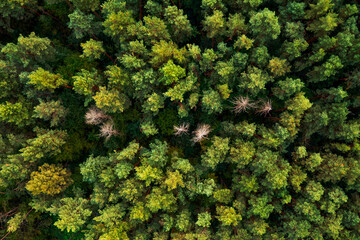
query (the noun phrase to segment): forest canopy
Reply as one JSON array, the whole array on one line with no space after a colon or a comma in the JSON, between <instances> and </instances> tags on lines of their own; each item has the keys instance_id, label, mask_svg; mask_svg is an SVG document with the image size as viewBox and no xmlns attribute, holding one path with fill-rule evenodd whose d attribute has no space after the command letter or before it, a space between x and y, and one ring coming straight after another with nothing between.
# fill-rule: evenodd
<instances>
[{"instance_id":1,"label":"forest canopy","mask_svg":"<svg viewBox=\"0 0 360 240\"><path fill-rule=\"evenodd\" d=\"M356 0L0 0L0 232L2 239L73 239L198 240L215 239L228 240L333 239L360 240L360 25L359 14L360 2Z\"/></svg>"}]
</instances>

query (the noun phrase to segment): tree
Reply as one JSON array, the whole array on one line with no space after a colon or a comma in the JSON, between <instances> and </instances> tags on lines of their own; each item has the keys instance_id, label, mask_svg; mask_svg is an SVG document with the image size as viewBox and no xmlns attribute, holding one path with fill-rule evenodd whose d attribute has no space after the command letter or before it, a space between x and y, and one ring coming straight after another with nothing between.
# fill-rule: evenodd
<instances>
[{"instance_id":1,"label":"tree","mask_svg":"<svg viewBox=\"0 0 360 240\"><path fill-rule=\"evenodd\" d=\"M254 143L250 142L244 141L237 139L234 144L230 149L230 161L234 163L236 163L238 168L243 168L248 164L250 163L253 158L254 155L256 150L254 146Z\"/></svg>"},{"instance_id":2,"label":"tree","mask_svg":"<svg viewBox=\"0 0 360 240\"><path fill-rule=\"evenodd\" d=\"M299 92L295 97L291 99L286 102L288 106L287 108L290 110L292 110L294 115L296 116L300 116L303 115L304 112L312 106L312 103L305 97L303 92Z\"/></svg>"},{"instance_id":3,"label":"tree","mask_svg":"<svg viewBox=\"0 0 360 240\"><path fill-rule=\"evenodd\" d=\"M73 182L70 176L72 174L60 166L57 166L53 164L50 165L46 163L39 167L38 171L32 172L30 181L26 185L26 189L34 195L48 195L53 196L58 194L65 190Z\"/></svg>"},{"instance_id":4,"label":"tree","mask_svg":"<svg viewBox=\"0 0 360 240\"><path fill-rule=\"evenodd\" d=\"M49 212L53 214L58 215L59 219L53 224L61 230L65 230L68 232L74 232L78 231L81 227L87 220L91 216L92 212L88 207L89 203L88 200L81 198L62 198L59 203L53 204L49 210Z\"/></svg>"},{"instance_id":5,"label":"tree","mask_svg":"<svg viewBox=\"0 0 360 240\"><path fill-rule=\"evenodd\" d=\"M68 15L70 21L69 21L68 25L70 29L73 29L75 37L78 39L80 39L88 35L91 35L97 33L99 26L95 23L94 19L94 15L89 14L87 15L83 12L77 9L75 11Z\"/></svg>"},{"instance_id":6,"label":"tree","mask_svg":"<svg viewBox=\"0 0 360 240\"><path fill-rule=\"evenodd\" d=\"M174 38L180 40L178 41L182 41L183 39L191 37L193 29L192 28L190 22L187 18L182 9L179 9L175 6L168 6L165 10L164 16L168 23L171 27L173 36Z\"/></svg>"},{"instance_id":7,"label":"tree","mask_svg":"<svg viewBox=\"0 0 360 240\"><path fill-rule=\"evenodd\" d=\"M308 73L308 75L310 79L310 81L315 82L323 81L327 80L330 76L335 75L337 70L342 68L343 66L339 57L335 55L332 55L323 65L314 67L314 70Z\"/></svg>"},{"instance_id":8,"label":"tree","mask_svg":"<svg viewBox=\"0 0 360 240\"><path fill-rule=\"evenodd\" d=\"M203 227L210 227L211 223L211 214L207 212L202 212L204 213L199 213L198 215L198 219L196 223L198 226Z\"/></svg>"},{"instance_id":9,"label":"tree","mask_svg":"<svg viewBox=\"0 0 360 240\"><path fill-rule=\"evenodd\" d=\"M115 37L120 37L120 40L123 41L128 37L131 35L131 28L134 28L135 22L134 18L132 16L132 11L126 10L126 6L125 8L126 3L123 2L119 4L114 8L114 2L108 2L104 7L104 11L106 12L107 16L103 23L103 25L105 28L104 33L110 36Z\"/></svg>"},{"instance_id":10,"label":"tree","mask_svg":"<svg viewBox=\"0 0 360 240\"><path fill-rule=\"evenodd\" d=\"M104 121L110 118L111 117L107 115L99 109L94 107L90 108L89 109L85 115L85 123L87 124L94 125L98 125L102 123Z\"/></svg>"},{"instance_id":11,"label":"tree","mask_svg":"<svg viewBox=\"0 0 360 240\"><path fill-rule=\"evenodd\" d=\"M299 79L285 78L287 79L283 81L279 81L276 83L276 87L273 87L272 89L274 93L278 98L284 100L282 99L288 98L293 95L293 94L301 91L301 89L305 87L305 84Z\"/></svg>"},{"instance_id":12,"label":"tree","mask_svg":"<svg viewBox=\"0 0 360 240\"><path fill-rule=\"evenodd\" d=\"M142 22L138 23L137 29L139 30L139 37L140 39L144 39L146 41L153 42L163 40L170 40L170 35L165 24L165 22L161 19L157 17L151 16L146 16L143 18L144 24L143 26Z\"/></svg>"},{"instance_id":13,"label":"tree","mask_svg":"<svg viewBox=\"0 0 360 240\"><path fill-rule=\"evenodd\" d=\"M0 208L2 224L0 232L4 238L17 239L149 239L203 240L212 239L236 240L335 239L360 239L360 164L360 96L360 58L359 1L321 0L312 1L286 0L205 0L199 1L163 0L2 0L0 4L0 122ZM60 231L50 231L54 222Z\"/></svg>"},{"instance_id":14,"label":"tree","mask_svg":"<svg viewBox=\"0 0 360 240\"><path fill-rule=\"evenodd\" d=\"M55 89L67 84L67 81L62 78L60 74L54 74L47 71L42 68L38 68L37 70L32 72L28 77L30 79L27 83L35 86L33 87L37 90L43 91L47 90L53 93Z\"/></svg>"},{"instance_id":15,"label":"tree","mask_svg":"<svg viewBox=\"0 0 360 240\"><path fill-rule=\"evenodd\" d=\"M170 213L173 208L173 204L177 203L176 202L176 200L175 196L171 193L167 193L162 190L159 188L154 188L151 192L146 198L146 205L152 213L156 213L160 210L166 211L170 211Z\"/></svg>"},{"instance_id":16,"label":"tree","mask_svg":"<svg viewBox=\"0 0 360 240\"><path fill-rule=\"evenodd\" d=\"M320 182L310 181L306 187L307 188L305 188L308 195L310 196L312 201L320 201L321 197L324 193L324 189Z\"/></svg>"},{"instance_id":17,"label":"tree","mask_svg":"<svg viewBox=\"0 0 360 240\"><path fill-rule=\"evenodd\" d=\"M54 156L61 153L61 148L65 143L67 135L66 131L56 130L48 130L37 128L33 129L37 133L37 137L32 139L27 140L27 147L20 149L21 155L25 161L35 162L40 159L46 156Z\"/></svg>"},{"instance_id":18,"label":"tree","mask_svg":"<svg viewBox=\"0 0 360 240\"><path fill-rule=\"evenodd\" d=\"M236 42L234 43L234 47L236 47L240 49L246 48L244 49L248 50L253 46L254 40L249 38L245 35L243 34L242 36L238 38Z\"/></svg>"},{"instance_id":19,"label":"tree","mask_svg":"<svg viewBox=\"0 0 360 240\"><path fill-rule=\"evenodd\" d=\"M197 129L193 132L195 136L194 135L193 141L195 142L199 142L204 139L207 139L207 136L211 131L210 125L205 124L201 124L199 125L198 125Z\"/></svg>"},{"instance_id":20,"label":"tree","mask_svg":"<svg viewBox=\"0 0 360 240\"><path fill-rule=\"evenodd\" d=\"M213 140L213 143L211 147L207 149L206 153L201 157L205 167L206 166L214 169L216 166L218 164L224 160L230 148L228 145L229 143L229 139L227 138L223 139L219 137L215 136Z\"/></svg>"},{"instance_id":21,"label":"tree","mask_svg":"<svg viewBox=\"0 0 360 240\"><path fill-rule=\"evenodd\" d=\"M84 43L81 43L81 47L83 48L83 55L80 56L84 57L88 57L91 58L98 59L102 56L100 55L106 51L103 49L103 45L101 41L96 41L92 39L90 39L90 40Z\"/></svg>"},{"instance_id":22,"label":"tree","mask_svg":"<svg viewBox=\"0 0 360 240\"><path fill-rule=\"evenodd\" d=\"M102 110L109 113L122 112L127 109L130 105L130 101L128 99L125 94L119 92L113 89L111 90L107 90L106 87L100 87L99 90L93 98L95 101L97 107Z\"/></svg>"},{"instance_id":23,"label":"tree","mask_svg":"<svg viewBox=\"0 0 360 240\"><path fill-rule=\"evenodd\" d=\"M52 127L57 126L60 122L60 121L64 119L67 113L67 110L62 106L60 101L54 101L46 102L40 101L40 104L35 107L34 109L34 113L33 117L40 118L50 122L50 126Z\"/></svg>"},{"instance_id":24,"label":"tree","mask_svg":"<svg viewBox=\"0 0 360 240\"><path fill-rule=\"evenodd\" d=\"M243 72L241 75L241 79L242 79L241 83L239 85L240 88L248 91L253 94L258 94L261 90L265 89L265 85L269 82L274 80L270 77L269 77L267 73L256 67L251 66L247 68L247 72Z\"/></svg>"},{"instance_id":25,"label":"tree","mask_svg":"<svg viewBox=\"0 0 360 240\"><path fill-rule=\"evenodd\" d=\"M275 16L275 12L271 11L267 8L266 8L261 11L258 12L251 16L250 20L249 20L251 32L261 41L264 41L270 39L276 39L280 33L280 26L278 22L278 17Z\"/></svg>"},{"instance_id":26,"label":"tree","mask_svg":"<svg viewBox=\"0 0 360 240\"><path fill-rule=\"evenodd\" d=\"M269 68L271 72L274 76L275 77L279 77L284 75L288 72L290 72L290 68L288 63L287 63L285 59L273 58L269 61L268 69Z\"/></svg>"},{"instance_id":27,"label":"tree","mask_svg":"<svg viewBox=\"0 0 360 240\"><path fill-rule=\"evenodd\" d=\"M115 128L114 130L114 125L111 121L107 121L109 122L106 122L100 126L100 134L98 134L102 137L105 137L105 140L111 139L109 138L114 135L119 135L119 133Z\"/></svg>"},{"instance_id":28,"label":"tree","mask_svg":"<svg viewBox=\"0 0 360 240\"><path fill-rule=\"evenodd\" d=\"M209 113L207 114L217 113L221 113L223 109L222 106L221 101L221 97L219 93L217 91L213 90L207 90L203 92L202 102L202 106L205 112Z\"/></svg>"},{"instance_id":29,"label":"tree","mask_svg":"<svg viewBox=\"0 0 360 240\"><path fill-rule=\"evenodd\" d=\"M155 125L152 121L151 119L148 119L146 120L142 123L140 127L142 132L143 133L147 136L154 135L158 133L158 130Z\"/></svg>"},{"instance_id":30,"label":"tree","mask_svg":"<svg viewBox=\"0 0 360 240\"><path fill-rule=\"evenodd\" d=\"M20 34L17 44L11 43L6 44L2 49L1 52L5 54L7 59L10 63L15 65L19 64L25 68L31 64L45 64L50 61L54 61L55 50L51 43L50 38L41 38L37 36L33 31L28 37L24 37L24 36Z\"/></svg>"},{"instance_id":31,"label":"tree","mask_svg":"<svg viewBox=\"0 0 360 240\"><path fill-rule=\"evenodd\" d=\"M164 64L160 71L160 72L162 76L159 80L165 84L163 85L168 85L173 84L179 81L180 79L185 77L186 76L185 69L181 67L174 64L172 60L170 60L165 64Z\"/></svg>"},{"instance_id":32,"label":"tree","mask_svg":"<svg viewBox=\"0 0 360 240\"><path fill-rule=\"evenodd\" d=\"M269 217L270 215L274 209L274 206L270 204L267 203L271 201L271 200L270 196L266 195L264 195L260 197L254 197L249 200L249 203L251 206L250 210L252 214L257 215L264 219L270 218Z\"/></svg>"},{"instance_id":33,"label":"tree","mask_svg":"<svg viewBox=\"0 0 360 240\"><path fill-rule=\"evenodd\" d=\"M183 102L184 98L184 94L188 91L190 91L197 87L194 86L197 80L193 75L189 75L184 79L182 80L172 88L170 88L166 93L165 91L164 95L171 98L169 99L172 101L176 101Z\"/></svg>"},{"instance_id":34,"label":"tree","mask_svg":"<svg viewBox=\"0 0 360 240\"><path fill-rule=\"evenodd\" d=\"M94 69L93 68L91 72L83 69L73 77L74 83L74 89L77 93L82 94L86 96L91 96L97 86L97 85L101 83L101 79L96 70Z\"/></svg>"},{"instance_id":35,"label":"tree","mask_svg":"<svg viewBox=\"0 0 360 240\"><path fill-rule=\"evenodd\" d=\"M232 207L221 206L217 206L216 209L216 211L218 215L216 216L221 223L222 224L225 226L230 225L237 226L239 221L243 220L242 219L241 215L237 213L235 209Z\"/></svg>"},{"instance_id":36,"label":"tree","mask_svg":"<svg viewBox=\"0 0 360 240\"><path fill-rule=\"evenodd\" d=\"M213 38L221 35L224 34L225 29L226 25L225 24L225 20L223 12L219 11L220 10L215 10L213 13L213 15L209 16L206 17L203 23L204 25L204 29L207 33L207 35L209 38Z\"/></svg>"},{"instance_id":37,"label":"tree","mask_svg":"<svg viewBox=\"0 0 360 240\"><path fill-rule=\"evenodd\" d=\"M0 104L0 119L1 121L5 121L10 123L14 123L17 125L21 126L26 124L26 123L30 118L30 114L28 109L26 105L23 101L20 101L15 103L11 103L7 101L4 101L6 102Z\"/></svg>"},{"instance_id":38,"label":"tree","mask_svg":"<svg viewBox=\"0 0 360 240\"><path fill-rule=\"evenodd\" d=\"M168 176L164 182L167 187L168 187L168 191L170 191L177 188L177 186L184 187L183 178L180 172L176 170L175 172L168 172Z\"/></svg>"}]
</instances>

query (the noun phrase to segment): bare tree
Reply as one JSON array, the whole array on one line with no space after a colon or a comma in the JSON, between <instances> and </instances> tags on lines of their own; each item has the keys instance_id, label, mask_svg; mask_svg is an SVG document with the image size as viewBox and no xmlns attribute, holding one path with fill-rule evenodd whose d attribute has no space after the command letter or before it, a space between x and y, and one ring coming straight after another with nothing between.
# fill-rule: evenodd
<instances>
[{"instance_id":1,"label":"bare tree","mask_svg":"<svg viewBox=\"0 0 360 240\"><path fill-rule=\"evenodd\" d=\"M233 107L233 111L237 114L242 112L246 112L248 109L253 108L255 107L255 103L254 103L250 100L248 96L244 97L240 96L238 98L237 96L233 102L232 102L235 106Z\"/></svg>"},{"instance_id":2,"label":"bare tree","mask_svg":"<svg viewBox=\"0 0 360 240\"><path fill-rule=\"evenodd\" d=\"M272 105L270 100L266 101L263 101L262 105L259 108L257 112L259 114L265 116L269 114L272 109Z\"/></svg>"},{"instance_id":3,"label":"bare tree","mask_svg":"<svg viewBox=\"0 0 360 240\"><path fill-rule=\"evenodd\" d=\"M97 108L93 107L88 110L88 111L85 115L85 123L91 125L98 125L102 123L105 120L110 118L110 116L106 115L104 112Z\"/></svg>"},{"instance_id":4,"label":"bare tree","mask_svg":"<svg viewBox=\"0 0 360 240\"><path fill-rule=\"evenodd\" d=\"M106 142L110 137L114 135L118 135L119 133L115 128L114 130L114 125L112 121L109 121L100 126L100 134L98 134L102 137L105 137Z\"/></svg>"},{"instance_id":5,"label":"bare tree","mask_svg":"<svg viewBox=\"0 0 360 240\"><path fill-rule=\"evenodd\" d=\"M178 126L174 126L174 131L175 131L174 135L176 136L184 134L188 134L189 127L189 123L184 123Z\"/></svg>"},{"instance_id":6,"label":"bare tree","mask_svg":"<svg viewBox=\"0 0 360 240\"><path fill-rule=\"evenodd\" d=\"M206 124L202 124L198 125L197 129L193 132L195 135L192 140L194 141L192 142L199 142L203 140L203 139L207 139L207 136L211 131L210 125Z\"/></svg>"}]
</instances>

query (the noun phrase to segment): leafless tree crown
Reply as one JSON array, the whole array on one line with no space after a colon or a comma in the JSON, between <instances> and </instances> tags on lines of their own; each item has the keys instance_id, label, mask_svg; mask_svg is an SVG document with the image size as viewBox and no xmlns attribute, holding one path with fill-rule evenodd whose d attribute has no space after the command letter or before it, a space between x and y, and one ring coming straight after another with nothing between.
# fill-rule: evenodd
<instances>
[{"instance_id":1,"label":"leafless tree crown","mask_svg":"<svg viewBox=\"0 0 360 240\"><path fill-rule=\"evenodd\" d=\"M91 125L98 125L102 123L105 120L110 118L110 116L106 115L104 112L97 108L93 107L88 110L88 111L85 115L85 123Z\"/></svg>"},{"instance_id":2,"label":"leafless tree crown","mask_svg":"<svg viewBox=\"0 0 360 240\"><path fill-rule=\"evenodd\" d=\"M272 109L272 105L270 100L266 101L265 100L259 108L257 112L259 114L265 116L269 114Z\"/></svg>"},{"instance_id":3,"label":"leafless tree crown","mask_svg":"<svg viewBox=\"0 0 360 240\"><path fill-rule=\"evenodd\" d=\"M197 129L193 132L195 136L192 138L193 142L199 142L203 140L203 139L207 139L207 136L211 131L210 125L206 124L201 124L199 125L198 125Z\"/></svg>"},{"instance_id":4,"label":"leafless tree crown","mask_svg":"<svg viewBox=\"0 0 360 240\"><path fill-rule=\"evenodd\" d=\"M237 114L242 112L246 112L248 109L253 108L255 107L255 103L254 103L250 100L248 96L244 97L240 96L238 97L236 97L234 101L232 103L234 104L233 111Z\"/></svg>"},{"instance_id":5,"label":"leafless tree crown","mask_svg":"<svg viewBox=\"0 0 360 240\"><path fill-rule=\"evenodd\" d=\"M176 136L184 134L188 134L189 126L189 124L188 123L184 123L178 126L174 126L174 131L175 131L174 135Z\"/></svg>"},{"instance_id":6,"label":"leafless tree crown","mask_svg":"<svg viewBox=\"0 0 360 240\"><path fill-rule=\"evenodd\" d=\"M112 121L109 121L101 125L100 130L100 134L98 134L102 137L105 137L105 140L108 140L111 136L116 135L120 134L119 133L114 127L114 125Z\"/></svg>"}]
</instances>

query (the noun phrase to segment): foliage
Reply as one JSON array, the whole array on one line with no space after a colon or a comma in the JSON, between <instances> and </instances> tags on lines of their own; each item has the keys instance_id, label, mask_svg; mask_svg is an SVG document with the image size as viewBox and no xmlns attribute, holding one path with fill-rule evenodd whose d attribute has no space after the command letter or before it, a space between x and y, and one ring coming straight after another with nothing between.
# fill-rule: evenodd
<instances>
[{"instance_id":1,"label":"foliage","mask_svg":"<svg viewBox=\"0 0 360 240\"><path fill-rule=\"evenodd\" d=\"M59 166L53 165L55 164L50 165L46 163L39 167L38 171L31 173L31 177L30 181L26 185L26 189L34 195L42 195L40 194L49 195L54 195L58 194L68 187L72 182L70 178L71 173L65 169Z\"/></svg>"},{"instance_id":2,"label":"foliage","mask_svg":"<svg viewBox=\"0 0 360 240\"><path fill-rule=\"evenodd\" d=\"M45 120L50 121L50 126L52 127L58 125L61 120L65 117L67 112L65 108L62 106L60 101L54 101L46 102L40 101L40 104L35 107L34 109L34 113L33 117L40 118Z\"/></svg>"},{"instance_id":3,"label":"foliage","mask_svg":"<svg viewBox=\"0 0 360 240\"><path fill-rule=\"evenodd\" d=\"M226 240L249 239L360 239L359 223L360 205L360 110L360 60L359 1L321 0L311 1L289 0L204 0L200 1L182 0L2 0L0 6L0 176L1 235L9 239L143 239L222 239Z\"/></svg>"},{"instance_id":4,"label":"foliage","mask_svg":"<svg viewBox=\"0 0 360 240\"><path fill-rule=\"evenodd\" d=\"M61 78L60 74L53 74L47 71L42 68L38 68L37 70L31 73L28 77L31 80L27 82L29 83L28 84L34 85L35 89L40 90L48 90L52 92L57 88L58 88L63 85L67 84L67 81Z\"/></svg>"}]
</instances>

